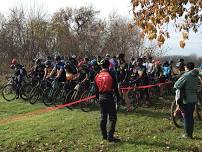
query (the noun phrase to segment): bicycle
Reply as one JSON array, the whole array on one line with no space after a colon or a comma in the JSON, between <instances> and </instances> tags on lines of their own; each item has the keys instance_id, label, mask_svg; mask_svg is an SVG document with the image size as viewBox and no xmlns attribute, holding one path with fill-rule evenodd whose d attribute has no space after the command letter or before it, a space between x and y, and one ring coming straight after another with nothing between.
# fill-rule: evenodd
<instances>
[{"instance_id":1,"label":"bicycle","mask_svg":"<svg viewBox=\"0 0 202 152\"><path fill-rule=\"evenodd\" d=\"M3 98L7 101L12 101L16 99L19 94L17 91L17 88L19 91L19 87L17 79L15 76L11 76L13 77L9 78L9 80L7 84L2 88L2 94Z\"/></svg>"},{"instance_id":2,"label":"bicycle","mask_svg":"<svg viewBox=\"0 0 202 152\"><path fill-rule=\"evenodd\" d=\"M182 111L179 110L177 106L176 101L173 101L171 105L171 112L170 110L171 115L171 119L174 125L178 128L183 128L184 124L184 113L183 115ZM198 98L198 101L195 106L194 117L194 118L200 120L198 121L202 121L202 102L201 98Z\"/></svg>"},{"instance_id":3,"label":"bicycle","mask_svg":"<svg viewBox=\"0 0 202 152\"><path fill-rule=\"evenodd\" d=\"M96 98L92 98L94 99L90 99L84 102L80 103L81 110L84 112L88 112L92 110L93 106L94 108L97 103L98 103ZM90 89L85 91L81 96L82 99L88 97L95 95L95 86L94 82L91 82L90 87Z\"/></svg>"},{"instance_id":4,"label":"bicycle","mask_svg":"<svg viewBox=\"0 0 202 152\"><path fill-rule=\"evenodd\" d=\"M82 92L80 91L84 90L80 87L84 87L80 85L82 84L77 84L73 89L69 90L65 98L66 103L70 103L74 101L76 101L83 97L84 97L84 94L82 97ZM67 108L71 109L74 107L72 106L67 106ZM83 95L84 93L85 93L84 91Z\"/></svg>"},{"instance_id":5,"label":"bicycle","mask_svg":"<svg viewBox=\"0 0 202 152\"><path fill-rule=\"evenodd\" d=\"M29 95L29 102L30 104L34 104L41 99L43 95L43 91L49 86L51 85L51 82L48 80L40 80L42 81L38 81L38 83L36 85L31 91Z\"/></svg>"}]
</instances>

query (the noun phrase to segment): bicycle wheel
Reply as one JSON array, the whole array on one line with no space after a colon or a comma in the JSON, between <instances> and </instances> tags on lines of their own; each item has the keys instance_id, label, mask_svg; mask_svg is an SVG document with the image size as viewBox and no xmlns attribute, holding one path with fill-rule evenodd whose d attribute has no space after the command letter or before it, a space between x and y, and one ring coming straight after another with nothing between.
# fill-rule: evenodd
<instances>
[{"instance_id":1,"label":"bicycle wheel","mask_svg":"<svg viewBox=\"0 0 202 152\"><path fill-rule=\"evenodd\" d=\"M39 101L43 93L43 90L41 88L35 87L35 89L34 87L30 93L29 99L29 103L31 104L35 104L38 100Z\"/></svg>"},{"instance_id":2,"label":"bicycle wheel","mask_svg":"<svg viewBox=\"0 0 202 152\"><path fill-rule=\"evenodd\" d=\"M42 96L43 100L43 103L47 106L51 106L53 103L53 88L49 87L51 88L46 88L43 93L43 98Z\"/></svg>"},{"instance_id":3,"label":"bicycle wheel","mask_svg":"<svg viewBox=\"0 0 202 152\"><path fill-rule=\"evenodd\" d=\"M128 98L131 100L133 100L135 96L135 91L134 90L130 90L128 93Z\"/></svg>"},{"instance_id":4,"label":"bicycle wheel","mask_svg":"<svg viewBox=\"0 0 202 152\"><path fill-rule=\"evenodd\" d=\"M2 94L3 98L7 101L11 101L16 99L17 95L16 92L16 88L14 84L8 84L2 88Z\"/></svg>"},{"instance_id":5,"label":"bicycle wheel","mask_svg":"<svg viewBox=\"0 0 202 152\"><path fill-rule=\"evenodd\" d=\"M90 99L86 101L80 103L81 110L84 112L88 112L92 110L92 109L95 105L95 103L96 99ZM89 91L86 91L81 95L81 99L83 99L87 97L92 96L92 93L89 93Z\"/></svg>"},{"instance_id":6,"label":"bicycle wheel","mask_svg":"<svg viewBox=\"0 0 202 152\"><path fill-rule=\"evenodd\" d=\"M171 105L171 117L172 121L177 128L183 128L184 124L184 119L182 114L181 111L176 111L177 107L176 103L174 100Z\"/></svg>"},{"instance_id":7,"label":"bicycle wheel","mask_svg":"<svg viewBox=\"0 0 202 152\"><path fill-rule=\"evenodd\" d=\"M75 90L72 90L68 91L68 92L65 98L64 104L67 104L73 102L75 100L74 93L75 95ZM66 106L66 108L70 109L71 111L73 107L74 106Z\"/></svg>"},{"instance_id":8,"label":"bicycle wheel","mask_svg":"<svg viewBox=\"0 0 202 152\"><path fill-rule=\"evenodd\" d=\"M198 120L202 121L202 100L199 100L196 105L196 112Z\"/></svg>"},{"instance_id":9,"label":"bicycle wheel","mask_svg":"<svg viewBox=\"0 0 202 152\"><path fill-rule=\"evenodd\" d=\"M29 83L28 83L24 85L20 88L20 97L24 100L29 100L31 91L32 91L33 87L33 85Z\"/></svg>"},{"instance_id":10,"label":"bicycle wheel","mask_svg":"<svg viewBox=\"0 0 202 152\"><path fill-rule=\"evenodd\" d=\"M53 105L57 107L58 106L65 104L65 100L66 98L65 94L65 90L58 90L53 93L53 97L52 102L53 100Z\"/></svg>"}]
</instances>

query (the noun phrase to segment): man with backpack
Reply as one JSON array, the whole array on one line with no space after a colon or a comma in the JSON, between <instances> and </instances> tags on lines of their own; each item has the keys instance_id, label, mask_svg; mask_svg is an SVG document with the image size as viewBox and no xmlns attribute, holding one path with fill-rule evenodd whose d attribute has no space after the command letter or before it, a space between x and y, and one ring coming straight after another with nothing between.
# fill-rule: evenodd
<instances>
[{"instance_id":1,"label":"man with backpack","mask_svg":"<svg viewBox=\"0 0 202 152\"><path fill-rule=\"evenodd\" d=\"M110 62L107 60L105 59L101 61L101 66L102 70L96 75L95 79L96 93L96 97L99 101L101 109L101 121L100 126L103 138L103 140L107 140L110 142L118 142L121 140L116 138L115 139L114 135L117 118L117 113L116 104L114 100L114 93L118 102L119 100L119 96L118 85L116 79L116 78L113 74L109 72L109 68ZM110 124L109 132L107 132L107 127L108 115Z\"/></svg>"}]
</instances>

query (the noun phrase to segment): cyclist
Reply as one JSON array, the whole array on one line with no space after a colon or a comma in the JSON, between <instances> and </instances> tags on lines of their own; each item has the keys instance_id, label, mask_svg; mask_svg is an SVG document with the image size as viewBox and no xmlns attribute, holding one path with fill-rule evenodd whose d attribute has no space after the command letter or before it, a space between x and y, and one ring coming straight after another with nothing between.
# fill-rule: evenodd
<instances>
[{"instance_id":1,"label":"cyclist","mask_svg":"<svg viewBox=\"0 0 202 152\"><path fill-rule=\"evenodd\" d=\"M185 68L184 59L180 59L178 63L177 62L176 66L180 72L180 74L184 72L185 72Z\"/></svg>"},{"instance_id":2,"label":"cyclist","mask_svg":"<svg viewBox=\"0 0 202 152\"><path fill-rule=\"evenodd\" d=\"M166 78L164 79L169 79L171 75L171 69L169 65L169 63L167 60L163 65L162 69L163 73L163 76Z\"/></svg>"},{"instance_id":3,"label":"cyclist","mask_svg":"<svg viewBox=\"0 0 202 152\"><path fill-rule=\"evenodd\" d=\"M76 55L72 55L69 60L70 60L70 63L75 66L79 65L78 64L77 57Z\"/></svg>"},{"instance_id":4,"label":"cyclist","mask_svg":"<svg viewBox=\"0 0 202 152\"><path fill-rule=\"evenodd\" d=\"M27 73L23 65L19 64L15 58L13 59L12 60L11 65L11 69L14 69L14 79L16 82L17 88L16 90L17 98L19 98L20 88L22 85L23 78L24 79L27 75Z\"/></svg>"},{"instance_id":5,"label":"cyclist","mask_svg":"<svg viewBox=\"0 0 202 152\"><path fill-rule=\"evenodd\" d=\"M118 81L120 85L120 87L121 87L125 88L129 86L129 77L130 77L128 65L125 60L124 58L125 56L124 54L120 54L119 57L119 66ZM130 112L132 111L131 103L128 97L128 94L129 90L122 90L123 98L125 100L127 111Z\"/></svg>"},{"instance_id":6,"label":"cyclist","mask_svg":"<svg viewBox=\"0 0 202 152\"><path fill-rule=\"evenodd\" d=\"M152 60L152 57L149 57L148 62L147 72L149 77L154 77L154 72L155 68L154 64Z\"/></svg>"},{"instance_id":7,"label":"cyclist","mask_svg":"<svg viewBox=\"0 0 202 152\"><path fill-rule=\"evenodd\" d=\"M89 79L89 70L87 65L85 64L81 65L78 67L78 72L75 76L74 79L76 82L77 80L79 84L86 89L90 86Z\"/></svg>"},{"instance_id":8,"label":"cyclist","mask_svg":"<svg viewBox=\"0 0 202 152\"><path fill-rule=\"evenodd\" d=\"M55 75L56 74L55 80L58 80L60 82L65 82L66 80L66 75L64 67L65 67L65 63L63 62L62 61L60 56L57 56L55 59L56 63L52 71L51 72L49 77L51 77Z\"/></svg>"},{"instance_id":9,"label":"cyclist","mask_svg":"<svg viewBox=\"0 0 202 152\"><path fill-rule=\"evenodd\" d=\"M42 80L44 77L44 73L45 65L43 64L41 59L37 59L35 63L35 65L32 70L32 73L31 74L34 81Z\"/></svg>"},{"instance_id":10,"label":"cyclist","mask_svg":"<svg viewBox=\"0 0 202 152\"><path fill-rule=\"evenodd\" d=\"M44 80L48 78L49 76L50 78L51 71L52 73L53 67L52 62L49 60L48 59L45 63L44 76L43 78Z\"/></svg>"},{"instance_id":11,"label":"cyclist","mask_svg":"<svg viewBox=\"0 0 202 152\"><path fill-rule=\"evenodd\" d=\"M136 86L145 86L149 85L149 78L145 70L143 69L138 69L138 74L137 79L132 83L135 83ZM140 92L141 98L145 99L145 106L149 106L151 103L149 95L149 90L147 89L140 89Z\"/></svg>"}]
</instances>

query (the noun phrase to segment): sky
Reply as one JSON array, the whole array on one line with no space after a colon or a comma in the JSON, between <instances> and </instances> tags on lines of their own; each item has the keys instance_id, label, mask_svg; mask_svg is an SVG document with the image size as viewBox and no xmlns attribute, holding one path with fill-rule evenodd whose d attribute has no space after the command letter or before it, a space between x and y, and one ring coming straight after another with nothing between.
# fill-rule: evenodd
<instances>
[{"instance_id":1,"label":"sky","mask_svg":"<svg viewBox=\"0 0 202 152\"><path fill-rule=\"evenodd\" d=\"M26 10L29 11L30 8L39 8L46 12L50 15L54 12L60 8L67 7L65 6L76 8L83 6L90 5L92 4L95 9L99 11L100 11L100 17L105 17L106 19L108 15L113 12L116 11L118 14L128 18L128 19L132 19L131 11L132 7L130 3L131 0L2 0L0 6L0 12L6 15L9 13L9 9L17 6L18 7L22 7ZM170 36L171 38L167 40L164 46L167 50L166 54L169 55L185 55L196 54L200 56L202 56L202 31L201 29L199 33L190 33L189 39L190 40L186 41L186 45L184 49L179 48L180 33L176 32L171 26L170 32Z\"/></svg>"}]
</instances>

